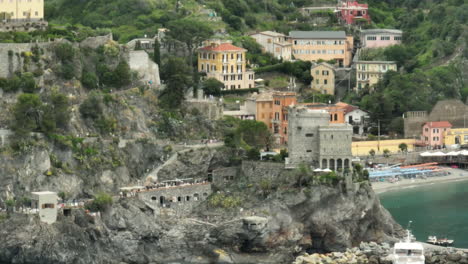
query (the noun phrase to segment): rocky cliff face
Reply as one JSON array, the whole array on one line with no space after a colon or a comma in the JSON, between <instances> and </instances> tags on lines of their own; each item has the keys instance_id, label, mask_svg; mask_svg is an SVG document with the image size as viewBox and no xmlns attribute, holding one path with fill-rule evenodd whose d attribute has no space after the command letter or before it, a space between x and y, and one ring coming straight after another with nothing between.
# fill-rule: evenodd
<instances>
[{"instance_id":1,"label":"rocky cliff face","mask_svg":"<svg viewBox=\"0 0 468 264\"><path fill-rule=\"evenodd\" d=\"M62 216L57 223L50 225L42 224L35 216L15 215L0 223L0 262L25 263L200 263L291 263L297 254L307 251L338 251L357 245L362 241L391 241L393 236L398 235L400 228L383 208L367 183L362 183L353 194L345 194L338 188L323 186L316 186L299 190L280 190L265 197L258 194L254 187L248 188L241 192L236 188L230 187L221 192L230 198L239 195L243 196L241 204L231 208L217 206L213 199L218 194L214 194L202 203L191 213L182 217L171 213L171 209L163 209L155 211L136 198L127 198L116 201L112 207L100 217L93 218L76 209L71 217Z\"/></svg>"}]
</instances>

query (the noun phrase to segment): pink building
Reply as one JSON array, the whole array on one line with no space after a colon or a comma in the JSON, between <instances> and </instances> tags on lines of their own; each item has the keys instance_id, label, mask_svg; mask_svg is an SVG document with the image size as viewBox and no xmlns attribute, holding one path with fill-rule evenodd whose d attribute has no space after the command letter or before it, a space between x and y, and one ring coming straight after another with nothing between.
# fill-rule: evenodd
<instances>
[{"instance_id":1,"label":"pink building","mask_svg":"<svg viewBox=\"0 0 468 264\"><path fill-rule=\"evenodd\" d=\"M448 121L439 121L437 122L426 122L423 126L422 134L422 138L421 139L426 146L430 146L436 148L443 147L443 138L444 132L449 132L452 126Z\"/></svg>"},{"instance_id":2,"label":"pink building","mask_svg":"<svg viewBox=\"0 0 468 264\"><path fill-rule=\"evenodd\" d=\"M339 16L344 23L350 25L348 24L353 24L360 23L364 22L368 24L371 22L371 19L368 12L368 4L360 4L356 1L345 1L347 2L343 2L337 6L337 10L339 11Z\"/></svg>"},{"instance_id":3,"label":"pink building","mask_svg":"<svg viewBox=\"0 0 468 264\"><path fill-rule=\"evenodd\" d=\"M361 30L361 35L360 39L361 43L361 47L366 48L377 48L384 47L401 44L402 40L402 31L395 29L369 29L367 30Z\"/></svg>"}]
</instances>

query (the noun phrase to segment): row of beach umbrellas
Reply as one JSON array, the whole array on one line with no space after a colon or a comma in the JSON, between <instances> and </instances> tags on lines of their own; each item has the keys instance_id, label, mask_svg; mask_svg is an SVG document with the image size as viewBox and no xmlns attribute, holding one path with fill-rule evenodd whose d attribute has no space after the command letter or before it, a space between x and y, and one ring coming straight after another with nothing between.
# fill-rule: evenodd
<instances>
[{"instance_id":1,"label":"row of beach umbrellas","mask_svg":"<svg viewBox=\"0 0 468 264\"><path fill-rule=\"evenodd\" d=\"M316 168L318 169L314 169L313 172L331 172L333 171L328 168L324 169Z\"/></svg>"},{"instance_id":2,"label":"row of beach umbrellas","mask_svg":"<svg viewBox=\"0 0 468 264\"><path fill-rule=\"evenodd\" d=\"M420 156L425 157L434 157L451 156L460 156L458 155L468 156L468 150L463 150L461 151L454 151L446 153L440 151L436 152L424 152L420 154Z\"/></svg>"}]
</instances>

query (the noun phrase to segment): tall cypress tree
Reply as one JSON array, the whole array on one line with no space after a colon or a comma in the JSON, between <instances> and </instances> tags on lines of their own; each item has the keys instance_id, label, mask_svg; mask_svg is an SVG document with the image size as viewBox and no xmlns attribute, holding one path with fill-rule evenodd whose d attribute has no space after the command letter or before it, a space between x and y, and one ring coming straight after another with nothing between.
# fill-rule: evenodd
<instances>
[{"instance_id":1,"label":"tall cypress tree","mask_svg":"<svg viewBox=\"0 0 468 264\"><path fill-rule=\"evenodd\" d=\"M155 39L154 50L154 59L155 63L157 63L160 68L161 66L161 59L160 48L160 44L158 40L159 39Z\"/></svg>"}]
</instances>

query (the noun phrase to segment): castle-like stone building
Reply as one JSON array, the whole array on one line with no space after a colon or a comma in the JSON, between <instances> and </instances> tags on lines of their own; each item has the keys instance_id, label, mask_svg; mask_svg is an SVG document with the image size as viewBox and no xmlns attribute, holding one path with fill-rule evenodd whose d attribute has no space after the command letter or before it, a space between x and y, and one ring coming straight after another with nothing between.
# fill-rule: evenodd
<instances>
[{"instance_id":1,"label":"castle-like stone building","mask_svg":"<svg viewBox=\"0 0 468 264\"><path fill-rule=\"evenodd\" d=\"M291 106L288 111L289 123L288 132L289 130L289 139L288 144L289 158L286 167L296 167L300 164L306 164L316 168L338 170L351 169L351 162L352 154L351 150L352 136L352 127L347 124L330 124L330 114L325 110L312 110L305 107L297 106Z\"/></svg>"}]
</instances>

